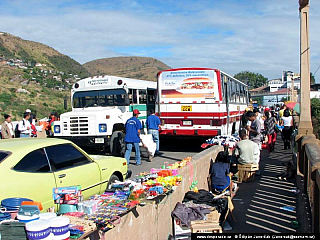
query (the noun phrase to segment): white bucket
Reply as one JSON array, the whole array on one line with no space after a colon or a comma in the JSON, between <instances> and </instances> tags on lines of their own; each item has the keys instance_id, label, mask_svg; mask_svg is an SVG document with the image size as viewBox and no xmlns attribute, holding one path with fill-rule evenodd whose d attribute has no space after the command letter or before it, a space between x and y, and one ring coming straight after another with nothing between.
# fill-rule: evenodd
<instances>
[{"instance_id":1,"label":"white bucket","mask_svg":"<svg viewBox=\"0 0 320 240\"><path fill-rule=\"evenodd\" d=\"M69 218L65 217L56 217L51 219L50 218L51 232L53 233L54 237L54 239L60 240L69 238L70 236L69 226L70 222Z\"/></svg>"},{"instance_id":2,"label":"white bucket","mask_svg":"<svg viewBox=\"0 0 320 240\"><path fill-rule=\"evenodd\" d=\"M47 220L57 217L57 214L52 212L48 212L44 213L40 213L39 215L40 219Z\"/></svg>"},{"instance_id":3,"label":"white bucket","mask_svg":"<svg viewBox=\"0 0 320 240\"><path fill-rule=\"evenodd\" d=\"M50 222L46 220L34 220L36 221L27 222L25 228L26 228L27 236L29 240L37 239L38 240L50 240L52 239L51 232Z\"/></svg>"}]
</instances>

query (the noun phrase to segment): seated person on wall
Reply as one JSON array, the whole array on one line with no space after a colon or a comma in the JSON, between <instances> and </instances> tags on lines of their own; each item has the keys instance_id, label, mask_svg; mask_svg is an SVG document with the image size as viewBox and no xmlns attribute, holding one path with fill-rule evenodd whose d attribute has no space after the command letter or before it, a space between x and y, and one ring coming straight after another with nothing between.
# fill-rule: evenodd
<instances>
[{"instance_id":1,"label":"seated person on wall","mask_svg":"<svg viewBox=\"0 0 320 240\"><path fill-rule=\"evenodd\" d=\"M233 155L237 156L236 164L259 164L260 149L259 148L258 144L248 139L248 137L245 130L240 130L239 132L239 136L241 140L237 143L236 148Z\"/></svg>"},{"instance_id":2,"label":"seated person on wall","mask_svg":"<svg viewBox=\"0 0 320 240\"><path fill-rule=\"evenodd\" d=\"M212 164L210 173L211 177L211 184L212 190L214 193L223 192L229 187L230 193L231 193L231 197L233 196L232 187L233 189L233 184L231 178L231 174L229 170L228 156L225 152L221 151L222 152L219 152L215 163Z\"/></svg>"}]
</instances>

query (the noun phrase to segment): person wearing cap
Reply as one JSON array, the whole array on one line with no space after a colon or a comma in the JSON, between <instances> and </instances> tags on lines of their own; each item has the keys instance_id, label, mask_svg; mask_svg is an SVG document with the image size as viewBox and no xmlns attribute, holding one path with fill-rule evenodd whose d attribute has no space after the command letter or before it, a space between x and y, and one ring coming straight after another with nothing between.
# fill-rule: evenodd
<instances>
[{"instance_id":1,"label":"person wearing cap","mask_svg":"<svg viewBox=\"0 0 320 240\"><path fill-rule=\"evenodd\" d=\"M1 126L1 133L2 139L9 139L14 138L14 129L13 125L11 121L11 116L7 114L4 115L5 120Z\"/></svg>"},{"instance_id":2,"label":"person wearing cap","mask_svg":"<svg viewBox=\"0 0 320 240\"><path fill-rule=\"evenodd\" d=\"M33 113L32 115L32 111L30 109L26 109L25 112L25 113L29 113L30 115L29 121L31 125L35 125L36 120L35 119L36 117Z\"/></svg>"},{"instance_id":3,"label":"person wearing cap","mask_svg":"<svg viewBox=\"0 0 320 240\"><path fill-rule=\"evenodd\" d=\"M126 144L126 148L125 157L127 161L128 166L129 164L130 158L132 150L133 145L135 149L135 157L136 165L141 165L140 148L139 149L140 137L140 130L142 129L142 125L138 117L140 113L138 109L134 109L136 110L133 110L133 117L127 120L126 124L125 125L126 131L125 140Z\"/></svg>"},{"instance_id":4,"label":"person wearing cap","mask_svg":"<svg viewBox=\"0 0 320 240\"><path fill-rule=\"evenodd\" d=\"M150 112L151 115L147 117L146 123L148 131L148 134L151 134L154 142L156 143L156 149L155 154L158 155L159 155L159 128L161 127L161 123L159 117L155 115L155 113L153 109L151 109Z\"/></svg>"}]
</instances>

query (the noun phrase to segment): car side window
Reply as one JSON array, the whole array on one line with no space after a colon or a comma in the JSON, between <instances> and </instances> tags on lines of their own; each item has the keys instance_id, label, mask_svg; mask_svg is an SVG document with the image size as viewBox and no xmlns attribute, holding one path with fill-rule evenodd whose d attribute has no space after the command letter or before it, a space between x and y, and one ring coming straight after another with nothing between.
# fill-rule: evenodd
<instances>
[{"instance_id":1,"label":"car side window","mask_svg":"<svg viewBox=\"0 0 320 240\"><path fill-rule=\"evenodd\" d=\"M13 169L17 171L30 172L42 172L42 173L46 172L50 172L50 166L49 166L47 158L43 149L39 149L29 153L24 157L15 165Z\"/></svg>"},{"instance_id":2,"label":"car side window","mask_svg":"<svg viewBox=\"0 0 320 240\"><path fill-rule=\"evenodd\" d=\"M66 168L75 167L90 163L91 163L87 158L87 157L80 152L80 151L70 144L63 144L59 145L51 146L45 148L47 154L51 165L53 170L58 170Z\"/></svg>"}]
</instances>

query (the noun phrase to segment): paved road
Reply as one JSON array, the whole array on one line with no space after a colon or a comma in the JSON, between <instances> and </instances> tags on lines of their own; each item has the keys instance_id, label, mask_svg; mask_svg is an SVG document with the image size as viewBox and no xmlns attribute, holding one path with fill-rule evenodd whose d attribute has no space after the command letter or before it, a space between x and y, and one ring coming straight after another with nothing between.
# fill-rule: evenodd
<instances>
[{"instance_id":1,"label":"paved road","mask_svg":"<svg viewBox=\"0 0 320 240\"><path fill-rule=\"evenodd\" d=\"M193 140L187 139L161 139L160 146L160 156L155 156L152 162L148 162L146 158L141 158L143 164L139 166L135 166L134 153L131 154L129 169L133 171L132 176L133 177L137 176L140 172L148 171L152 168L160 168L166 161L170 164L175 162L180 161L184 158L191 156L191 157L203 150L200 146L204 141L206 139L197 140L191 139Z\"/></svg>"}]
</instances>

